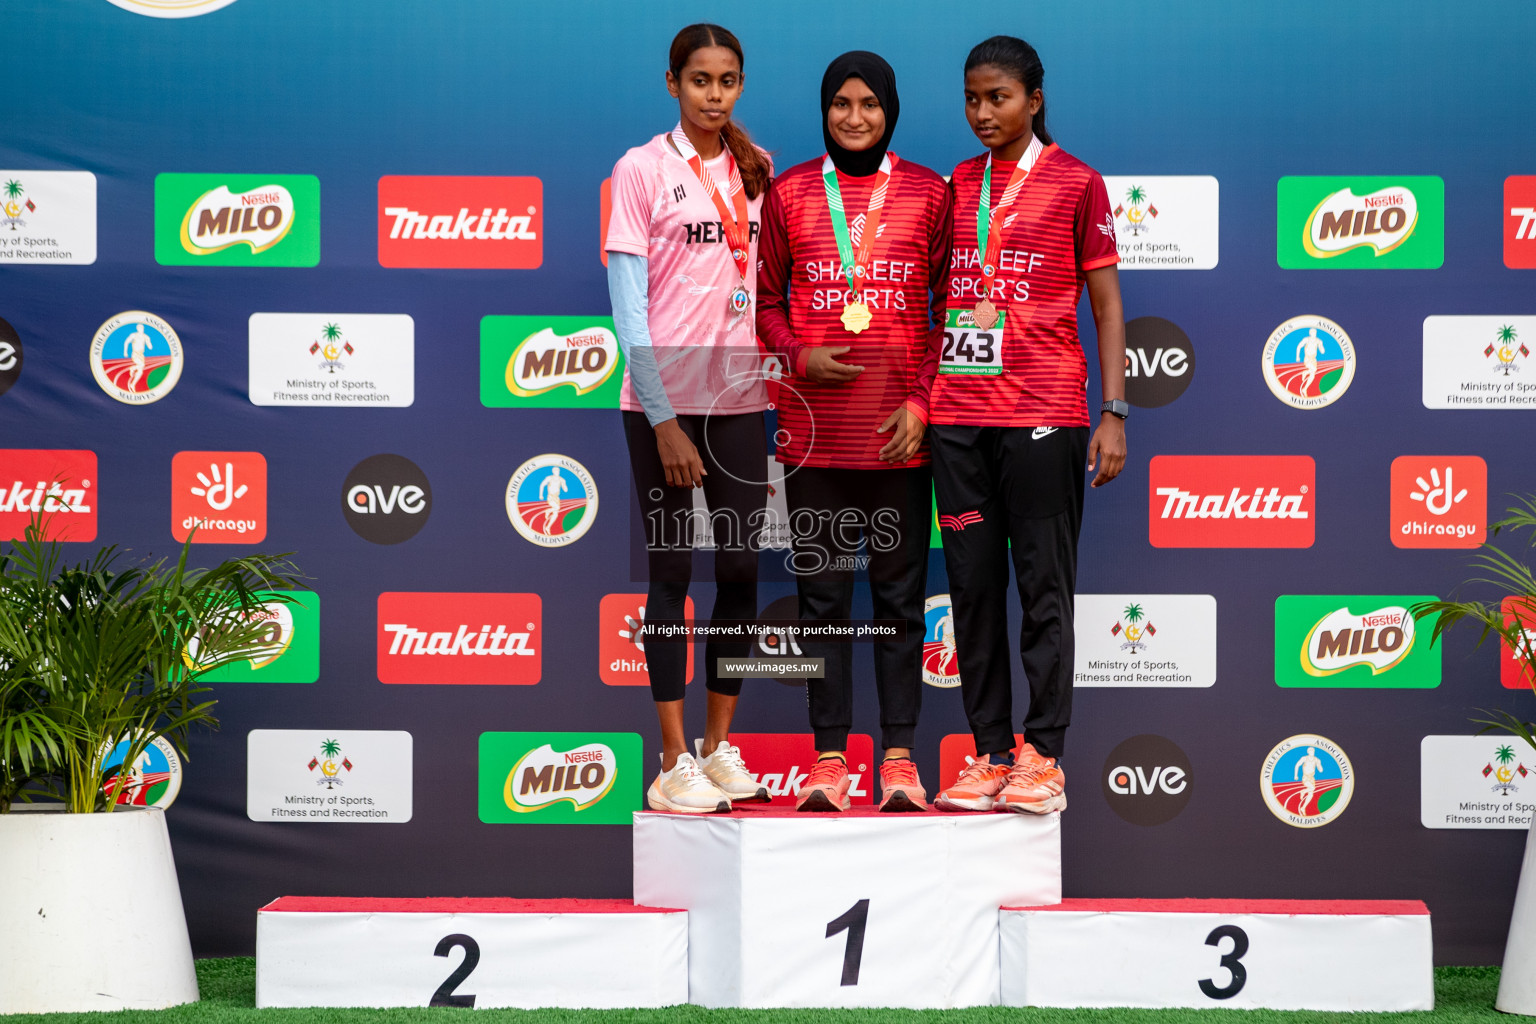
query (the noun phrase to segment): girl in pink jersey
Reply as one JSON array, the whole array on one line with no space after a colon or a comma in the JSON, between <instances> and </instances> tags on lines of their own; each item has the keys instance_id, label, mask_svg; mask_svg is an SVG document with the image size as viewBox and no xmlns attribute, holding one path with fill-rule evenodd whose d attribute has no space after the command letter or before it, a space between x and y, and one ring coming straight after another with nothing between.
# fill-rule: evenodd
<instances>
[{"instance_id":1,"label":"girl in pink jersey","mask_svg":"<svg viewBox=\"0 0 1536 1024\"><path fill-rule=\"evenodd\" d=\"M988 153L959 164L950 180L956 202L944 345L929 407L936 501L949 580L962 695L978 756L935 801L943 809L1048 813L1066 808L1060 758L1070 717L1074 663L1073 602L1086 461L1098 487L1117 476L1125 461L1124 332L1113 221L1103 180L1093 169L1056 147L1046 129L1042 63L1036 51L1021 39L997 35L972 49L965 66L966 116ZM1020 652L1031 695L1016 759L1010 662L1007 646L1007 578L1010 553L1022 606ZM1089 437L1086 363L1077 330L1076 306L1086 284L1095 321L1104 402L1096 431Z\"/></svg>"},{"instance_id":2,"label":"girl in pink jersey","mask_svg":"<svg viewBox=\"0 0 1536 1024\"><path fill-rule=\"evenodd\" d=\"M749 643L708 640L705 650L707 720L697 759L687 748L683 711L687 645L663 640L651 626L683 623L692 562L693 489L702 487L714 536L716 596L711 621L748 620L756 617L758 542L767 497L764 413L768 403L753 322L760 209L772 172L770 160L730 118L744 81L742 48L734 35L715 24L684 27L671 44L667 88L681 108L677 127L624 154L612 172L612 214L605 246L616 333L627 360L621 407L647 542L649 576L644 653L662 731L661 771L646 793L652 809L699 813L729 810L732 802L770 800L768 790L753 779L728 736L742 681L718 678L718 659L747 657Z\"/></svg>"}]
</instances>

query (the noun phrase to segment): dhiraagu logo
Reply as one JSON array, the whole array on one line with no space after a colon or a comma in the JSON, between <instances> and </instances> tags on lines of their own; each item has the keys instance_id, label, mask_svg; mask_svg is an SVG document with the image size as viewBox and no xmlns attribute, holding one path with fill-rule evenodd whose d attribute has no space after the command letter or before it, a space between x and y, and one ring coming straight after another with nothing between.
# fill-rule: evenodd
<instances>
[{"instance_id":1,"label":"dhiraagu logo","mask_svg":"<svg viewBox=\"0 0 1536 1024\"><path fill-rule=\"evenodd\" d=\"M479 745L479 818L485 823L630 824L632 812L640 809L642 738L635 733L546 733L482 732Z\"/></svg>"},{"instance_id":2,"label":"dhiraagu logo","mask_svg":"<svg viewBox=\"0 0 1536 1024\"><path fill-rule=\"evenodd\" d=\"M1290 176L1279 179L1277 190L1277 262L1285 269L1437 269L1444 261L1445 203L1443 179L1435 176L1386 176L1364 177Z\"/></svg>"},{"instance_id":3,"label":"dhiraagu logo","mask_svg":"<svg viewBox=\"0 0 1536 1024\"><path fill-rule=\"evenodd\" d=\"M268 175L235 174L227 175L161 173L155 179L155 257L158 264L168 266L251 266L314 267L320 260L320 188L317 176L288 174Z\"/></svg>"},{"instance_id":4,"label":"dhiraagu logo","mask_svg":"<svg viewBox=\"0 0 1536 1024\"><path fill-rule=\"evenodd\" d=\"M481 402L491 408L618 408L624 365L610 316L555 317L491 315L481 319Z\"/></svg>"},{"instance_id":5,"label":"dhiraagu logo","mask_svg":"<svg viewBox=\"0 0 1536 1024\"><path fill-rule=\"evenodd\" d=\"M319 676L320 596L314 592L296 591L287 594L288 601L270 600L272 594L256 594L257 599L264 601L251 612L266 627L261 639L246 652L247 657L230 659L211 665L200 662L203 636L195 635L189 643L184 658L189 666L207 670L199 677L202 682L233 683L316 683Z\"/></svg>"},{"instance_id":6,"label":"dhiraagu logo","mask_svg":"<svg viewBox=\"0 0 1536 1024\"><path fill-rule=\"evenodd\" d=\"M1427 595L1282 595L1275 603L1275 682L1282 688L1436 688L1441 682L1441 655L1428 630L1420 631L1410 611L1415 604L1436 599Z\"/></svg>"}]
</instances>

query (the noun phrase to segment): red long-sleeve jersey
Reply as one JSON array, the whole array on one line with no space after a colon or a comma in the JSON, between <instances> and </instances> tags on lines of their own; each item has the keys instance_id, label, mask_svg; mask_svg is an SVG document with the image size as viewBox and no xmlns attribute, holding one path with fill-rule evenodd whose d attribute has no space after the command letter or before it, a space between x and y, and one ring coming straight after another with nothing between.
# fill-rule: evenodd
<instances>
[{"instance_id":1,"label":"red long-sleeve jersey","mask_svg":"<svg viewBox=\"0 0 1536 1024\"><path fill-rule=\"evenodd\" d=\"M759 255L757 321L759 339L782 357L790 374L781 382L778 405L778 461L792 465L868 469L892 468L877 454L892 435L875 431L903 403L927 422L929 392L936 374L942 335L952 230L952 201L948 185L929 168L891 156L892 168L871 261L863 285L863 299L874 315L870 328L855 336L840 321L849 293L827 202L820 158L794 166L775 179L763 208ZM865 367L850 384L816 384L803 376L810 346L851 346L839 361ZM860 243L865 215L877 175L859 178L837 173L855 251ZM926 441L914 458L901 466L927 464L929 455Z\"/></svg>"}]
</instances>

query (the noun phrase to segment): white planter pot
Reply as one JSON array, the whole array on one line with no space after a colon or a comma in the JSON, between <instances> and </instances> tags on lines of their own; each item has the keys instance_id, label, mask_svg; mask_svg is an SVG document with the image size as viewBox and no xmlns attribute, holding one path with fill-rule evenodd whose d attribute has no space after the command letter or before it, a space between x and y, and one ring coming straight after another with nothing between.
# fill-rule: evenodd
<instances>
[{"instance_id":1,"label":"white planter pot","mask_svg":"<svg viewBox=\"0 0 1536 1024\"><path fill-rule=\"evenodd\" d=\"M110 813L75 814L21 807L0 816L0 1014L159 1009L199 999L190 944L164 814L159 808L119 808Z\"/></svg>"},{"instance_id":2,"label":"white planter pot","mask_svg":"<svg viewBox=\"0 0 1536 1024\"><path fill-rule=\"evenodd\" d=\"M1497 1009L1507 1013L1536 1016L1536 815L1533 815L1532 825L1528 836L1503 963L1496 1005Z\"/></svg>"}]
</instances>

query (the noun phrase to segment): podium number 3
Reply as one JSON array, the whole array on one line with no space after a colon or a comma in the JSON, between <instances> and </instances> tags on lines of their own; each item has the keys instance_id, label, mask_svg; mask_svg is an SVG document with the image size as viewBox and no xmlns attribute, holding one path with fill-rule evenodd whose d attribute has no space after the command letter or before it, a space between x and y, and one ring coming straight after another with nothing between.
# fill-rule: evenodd
<instances>
[{"instance_id":1,"label":"podium number 3","mask_svg":"<svg viewBox=\"0 0 1536 1024\"><path fill-rule=\"evenodd\" d=\"M474 1007L477 997L473 994L454 994L454 989L466 979L477 966L481 955L477 941L465 934L455 933L441 938L432 955L445 958L455 946L464 948L464 958L459 965L436 990L428 1004L434 1007L443 1006Z\"/></svg>"},{"instance_id":2,"label":"podium number 3","mask_svg":"<svg viewBox=\"0 0 1536 1024\"><path fill-rule=\"evenodd\" d=\"M1233 941L1231 950L1220 957L1219 966L1229 972L1230 980L1224 987L1217 987L1210 978L1199 980L1199 987L1207 997L1218 1000L1232 998L1244 988L1247 977L1246 967L1239 961L1249 951L1249 939L1243 929L1234 925L1222 925L1212 930L1204 941L1207 946L1219 947L1222 939L1229 938Z\"/></svg>"},{"instance_id":3,"label":"podium number 3","mask_svg":"<svg viewBox=\"0 0 1536 1024\"><path fill-rule=\"evenodd\" d=\"M846 930L847 934L840 986L854 986L858 984L869 906L869 899L861 899L840 916L828 923L825 937L829 938Z\"/></svg>"}]
</instances>

